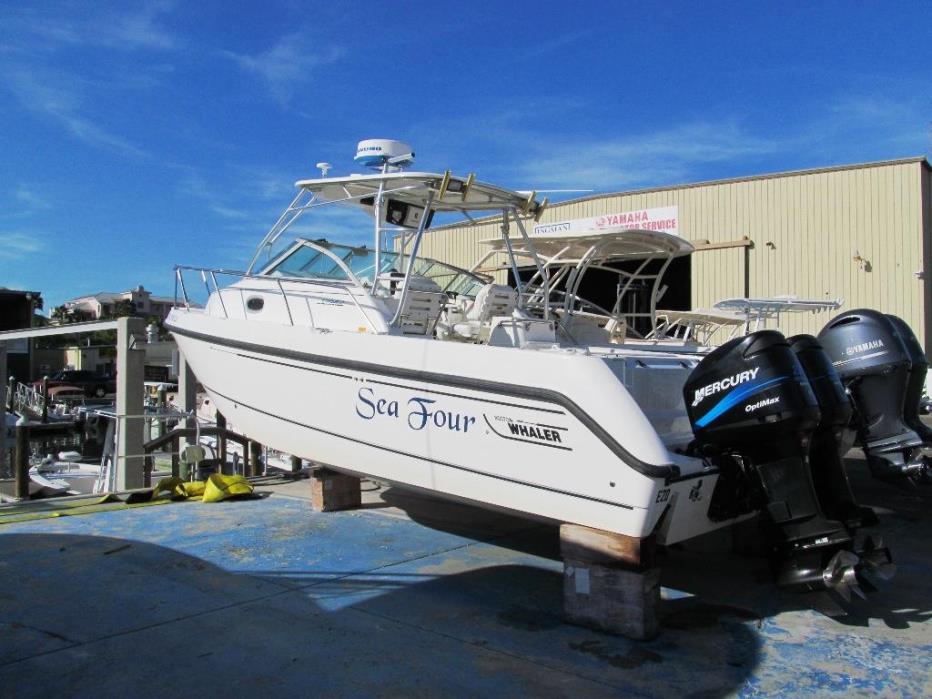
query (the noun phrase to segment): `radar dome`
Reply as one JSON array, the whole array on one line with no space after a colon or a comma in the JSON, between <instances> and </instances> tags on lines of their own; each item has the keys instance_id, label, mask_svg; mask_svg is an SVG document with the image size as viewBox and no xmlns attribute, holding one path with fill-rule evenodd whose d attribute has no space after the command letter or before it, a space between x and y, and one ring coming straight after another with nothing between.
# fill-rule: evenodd
<instances>
[{"instance_id":1,"label":"radar dome","mask_svg":"<svg viewBox=\"0 0 932 699\"><path fill-rule=\"evenodd\" d=\"M388 139L367 139L359 142L354 160L365 167L381 168L386 165L400 167L410 164L414 159L414 153L410 145L399 141Z\"/></svg>"}]
</instances>

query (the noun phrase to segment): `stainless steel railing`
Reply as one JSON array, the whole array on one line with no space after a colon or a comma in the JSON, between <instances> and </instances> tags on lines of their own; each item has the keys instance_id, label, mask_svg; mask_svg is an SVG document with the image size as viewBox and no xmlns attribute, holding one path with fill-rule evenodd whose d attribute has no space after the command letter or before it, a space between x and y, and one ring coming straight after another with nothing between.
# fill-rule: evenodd
<instances>
[{"instance_id":1,"label":"stainless steel railing","mask_svg":"<svg viewBox=\"0 0 932 699\"><path fill-rule=\"evenodd\" d=\"M185 273L198 275L207 294L207 301L215 294L224 317L230 318L222 290L229 287L221 287L217 277L231 277L240 280L254 279L265 284L273 283L272 287L262 287L263 292L275 291L282 298L289 325L294 326L295 322L292 304L302 298L308 314L309 327L317 328L310 305L309 295L286 290L282 282L290 286L304 285L309 289L325 288L349 298L370 330L375 333L380 332L360 303L357 293L371 301L371 296L365 288L351 281L345 281L284 277L274 277L250 274L246 272L222 269L213 269L179 265L175 267L175 306L190 309L198 304L192 301L192 296L185 281ZM240 289L239 299L243 309L243 316L248 319L251 315L246 312L246 302L244 290Z\"/></svg>"}]
</instances>

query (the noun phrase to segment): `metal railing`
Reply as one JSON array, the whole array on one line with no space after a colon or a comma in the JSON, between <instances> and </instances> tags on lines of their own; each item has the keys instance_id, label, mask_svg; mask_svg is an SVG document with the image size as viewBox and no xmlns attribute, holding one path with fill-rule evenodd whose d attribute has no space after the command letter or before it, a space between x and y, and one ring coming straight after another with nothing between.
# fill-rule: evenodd
<instances>
[{"instance_id":1,"label":"metal railing","mask_svg":"<svg viewBox=\"0 0 932 699\"><path fill-rule=\"evenodd\" d=\"M254 291L265 293L276 292L282 299L290 327L296 325L293 312L292 303L302 301L308 313L309 327L318 328L311 306L311 294L298 293L293 290L286 290L283 284L294 285L304 285L310 290L322 287L348 297L372 332L379 332L369 315L363 308L356 294L358 292L371 302L371 297L365 288L350 280L345 281L288 277L274 277L250 274L246 272L221 269L213 269L179 265L175 267L175 306L190 309L199 305L193 302L184 278L185 272L198 274L207 294L207 302L215 294L224 318L230 317L222 291L230 287L220 285L216 277L234 277L240 280L256 280L274 286L264 286ZM238 288L244 318L250 319L245 292L250 289Z\"/></svg>"},{"instance_id":2,"label":"metal railing","mask_svg":"<svg viewBox=\"0 0 932 699\"><path fill-rule=\"evenodd\" d=\"M16 382L11 392L12 406L13 410L20 414L27 412L37 415L41 415L45 407L45 399L42 392L27 384Z\"/></svg>"}]
</instances>

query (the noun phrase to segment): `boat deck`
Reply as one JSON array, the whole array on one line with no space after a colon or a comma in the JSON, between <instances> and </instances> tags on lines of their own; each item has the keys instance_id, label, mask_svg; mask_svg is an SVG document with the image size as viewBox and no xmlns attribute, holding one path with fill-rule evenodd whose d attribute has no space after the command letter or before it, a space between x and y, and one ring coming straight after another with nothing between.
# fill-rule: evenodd
<instances>
[{"instance_id":1,"label":"boat deck","mask_svg":"<svg viewBox=\"0 0 932 699\"><path fill-rule=\"evenodd\" d=\"M853 602L848 617L831 618L811 609L826 598L781 593L773 587L766 564L741 531L663 553L663 631L654 642L634 642L566 624L561 621L562 572L556 528L366 484L365 506L357 511L320 514L309 510L309 481L259 483L262 499L214 504L190 502L2 525L0 531L0 682L4 696L218 696L234 690L237 696L649 696L929 696L932 692L932 594L932 517L930 502L867 479L861 462L850 469L863 502L880 507L881 528L899 567L896 578L866 602Z\"/></svg>"}]
</instances>

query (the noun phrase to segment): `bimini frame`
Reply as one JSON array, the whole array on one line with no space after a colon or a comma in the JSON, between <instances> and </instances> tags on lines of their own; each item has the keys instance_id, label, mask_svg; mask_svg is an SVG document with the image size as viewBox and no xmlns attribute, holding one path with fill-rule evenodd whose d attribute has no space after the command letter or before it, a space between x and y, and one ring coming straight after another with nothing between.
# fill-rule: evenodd
<instances>
[{"instance_id":1,"label":"bimini frame","mask_svg":"<svg viewBox=\"0 0 932 699\"><path fill-rule=\"evenodd\" d=\"M479 271L496 254L506 254L511 262L513 274L527 310L539 309L545 315L556 297L559 301L554 308L565 330L572 316L587 313L586 308L594 309L597 315L632 326L635 318L648 318L652 332L657 328L656 309L666 287L661 286L662 278L673 259L694 252L692 244L674 234L658 231L613 227L600 230L545 236L523 237L521 243L512 244L507 238L483 241L490 248L469 271ZM618 292L612 309L605 309L579 295L580 286L587 272L594 268L619 276ZM645 312L623 312L624 300L636 283L648 283L650 292L649 310ZM529 280L521 282L516 258L524 258L534 262L536 269ZM609 266L614 263L633 260L640 262L633 271ZM661 264L656 271L648 271L649 265L658 259Z\"/></svg>"},{"instance_id":2,"label":"bimini frame","mask_svg":"<svg viewBox=\"0 0 932 699\"><path fill-rule=\"evenodd\" d=\"M246 273L253 274L276 256L275 249L282 236L300 217L308 212L327 205L343 204L364 210L374 218L375 273L372 288L367 292L374 296L386 296L391 282L398 283L398 278L383 271L381 255L389 242L401 235L401 259L406 261L404 280L412 274L424 234L435 212L458 213L471 220L471 214L477 212L500 212L502 217L502 240L506 248L511 249L510 226L513 221L520 232L522 253L534 259L545 289L548 285L549 273L538 256L524 226L524 219L539 218L548 201L537 202L534 191L528 195L477 181L472 174L465 178L453 177L449 171L442 174L388 171L387 165L380 174L300 180L296 184L300 191L259 244ZM410 285L405 282L392 325L399 325ZM517 269L517 262L512 258L513 269Z\"/></svg>"}]
</instances>

